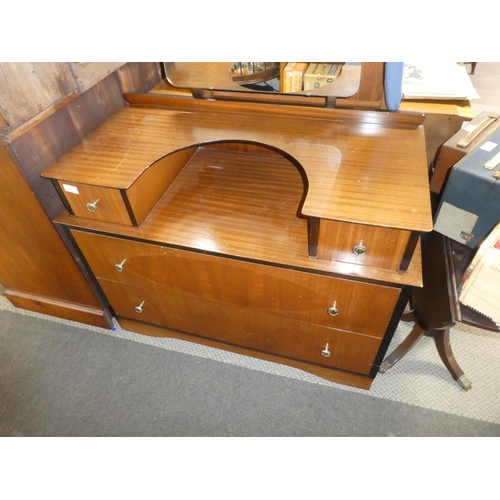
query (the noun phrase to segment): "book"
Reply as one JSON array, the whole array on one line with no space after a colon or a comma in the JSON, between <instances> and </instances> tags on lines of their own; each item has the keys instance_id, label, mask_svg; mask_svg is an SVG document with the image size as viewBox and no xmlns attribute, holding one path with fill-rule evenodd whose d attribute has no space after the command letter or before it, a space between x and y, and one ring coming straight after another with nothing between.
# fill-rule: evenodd
<instances>
[{"instance_id":1,"label":"book","mask_svg":"<svg viewBox=\"0 0 500 500\"><path fill-rule=\"evenodd\" d=\"M498 224L480 246L477 251L471 263L467 269L462 280L463 286L459 296L459 300L462 304L471 308L500 325L500 224Z\"/></svg>"},{"instance_id":2,"label":"book","mask_svg":"<svg viewBox=\"0 0 500 500\"><path fill-rule=\"evenodd\" d=\"M303 80L304 74L308 67L308 63L294 62L288 62L284 69L284 79L282 87L282 92L298 92L302 91L303 85Z\"/></svg>"}]
</instances>

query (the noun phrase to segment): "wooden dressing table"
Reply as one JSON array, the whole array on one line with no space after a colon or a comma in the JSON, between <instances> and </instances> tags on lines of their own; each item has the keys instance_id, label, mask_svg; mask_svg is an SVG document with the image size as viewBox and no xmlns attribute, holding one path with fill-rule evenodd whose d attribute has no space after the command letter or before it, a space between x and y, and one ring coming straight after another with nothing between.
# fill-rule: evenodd
<instances>
[{"instance_id":1,"label":"wooden dressing table","mask_svg":"<svg viewBox=\"0 0 500 500\"><path fill-rule=\"evenodd\" d=\"M130 106L122 108L44 172L43 176L52 180L67 209L54 220L69 235L91 275L123 328L147 335L172 336L297 367L333 381L368 389L377 373L413 287L423 286L419 235L432 229L425 143L422 115L281 105L193 99L156 94L126 94Z\"/></svg>"}]
</instances>

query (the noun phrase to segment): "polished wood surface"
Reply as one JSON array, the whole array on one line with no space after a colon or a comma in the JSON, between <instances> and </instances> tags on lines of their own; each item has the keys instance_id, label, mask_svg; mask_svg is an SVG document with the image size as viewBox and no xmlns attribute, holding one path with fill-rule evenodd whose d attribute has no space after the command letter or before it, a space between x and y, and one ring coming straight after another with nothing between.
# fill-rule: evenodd
<instances>
[{"instance_id":1,"label":"polished wood surface","mask_svg":"<svg viewBox=\"0 0 500 500\"><path fill-rule=\"evenodd\" d=\"M399 269L411 232L396 229L326 220L321 220L319 228L318 258L348 262L371 267L390 269L395 271ZM366 248L366 253L359 255L355 254L353 250L360 243Z\"/></svg>"},{"instance_id":2,"label":"polished wood surface","mask_svg":"<svg viewBox=\"0 0 500 500\"><path fill-rule=\"evenodd\" d=\"M380 345L380 339L298 321L292 318L280 317L278 321L268 310L262 309L256 310L251 307L234 303L229 306L222 301L205 299L189 294L156 292L146 297L143 289L104 280L98 280L117 315L123 317L203 336L234 345L238 345L282 356L358 373L368 376ZM331 352L327 358L320 353L326 348ZM134 309L142 303L141 314Z\"/></svg>"},{"instance_id":3,"label":"polished wood surface","mask_svg":"<svg viewBox=\"0 0 500 500\"><path fill-rule=\"evenodd\" d=\"M305 190L304 179L300 169L280 155L241 153L202 147L186 165L140 227L130 228L104 222L72 217L62 214L55 220L59 223L75 227L87 228L111 235L116 234L144 241L191 249L221 255L227 255L259 262L268 262L284 266L321 272L329 272L399 284L421 286L420 255L418 246L407 272L402 273L391 270L375 268L354 263L308 258L308 220L302 216L299 209Z\"/></svg>"},{"instance_id":4,"label":"polished wood surface","mask_svg":"<svg viewBox=\"0 0 500 500\"><path fill-rule=\"evenodd\" d=\"M0 215L0 282L4 285L6 295L16 306L75 321L85 320L90 324L103 327L110 325L104 319L104 311L78 267L61 240L49 219L41 209L32 191L10 156L4 144L0 141L0 169L2 173L2 181L0 185L0 197L3 209Z\"/></svg>"},{"instance_id":5,"label":"polished wood surface","mask_svg":"<svg viewBox=\"0 0 500 500\"><path fill-rule=\"evenodd\" d=\"M41 177L40 173L78 143L85 136L126 103L116 74L104 75L116 68L115 63L99 63L86 65L88 80L76 82L68 63L1 63L0 115L10 118L7 131L2 128L4 121L0 120L0 163L2 174L0 193L2 208L0 215L0 281L5 285L7 297L18 307L71 320L107 328L112 326L110 313L101 302L92 282L87 281L88 271L80 268L78 257L72 255L73 250L64 233L56 231L50 220L65 208L51 181ZM160 80L160 75L147 89L135 78L136 87L128 86L126 91L148 90ZM122 68L135 67L135 63L128 63Z\"/></svg>"},{"instance_id":6,"label":"polished wood surface","mask_svg":"<svg viewBox=\"0 0 500 500\"><path fill-rule=\"evenodd\" d=\"M161 109L131 107L122 109L44 173L45 177L126 189L155 161L166 154L192 145L221 141L248 141L266 145L290 155L305 172L308 180L307 196L301 211L304 215L418 231L432 230L423 129L389 128L364 123L334 122L323 120L298 120L293 122L282 116L270 116L264 120L259 115Z\"/></svg>"},{"instance_id":7,"label":"polished wood surface","mask_svg":"<svg viewBox=\"0 0 500 500\"><path fill-rule=\"evenodd\" d=\"M17 308L55 317L108 329L113 327L111 315L100 306L94 307L87 307L81 304L72 302L65 300L57 300L51 297L47 297L29 294L12 290L6 290L4 293L5 297Z\"/></svg>"},{"instance_id":8,"label":"polished wood surface","mask_svg":"<svg viewBox=\"0 0 500 500\"><path fill-rule=\"evenodd\" d=\"M132 212L137 224L141 224L148 215L159 200L194 153L197 148L188 148L173 154L162 158L149 167L129 189L123 192L124 197L128 200Z\"/></svg>"},{"instance_id":9,"label":"polished wood surface","mask_svg":"<svg viewBox=\"0 0 500 500\"><path fill-rule=\"evenodd\" d=\"M171 95L167 93L152 94L127 93L123 96L132 106L147 106L171 109L181 109L193 111L210 111L214 112L252 114L271 116L282 116L291 119L304 119L308 118L338 122L358 123L377 125L390 128L416 128L424 123L425 115L421 113L400 113L366 110L358 110L334 108L325 108L321 109L314 107L291 105L278 105L267 103L251 103L236 101L228 101L202 100Z\"/></svg>"},{"instance_id":10,"label":"polished wood surface","mask_svg":"<svg viewBox=\"0 0 500 500\"><path fill-rule=\"evenodd\" d=\"M230 310L239 305L253 309L252 316L263 311L276 318L284 318L363 334L380 338L384 335L400 292L399 288L378 285L290 270L232 259L218 258L197 253L76 231L71 231L74 237L96 277L140 287L150 297L157 293L169 294L173 297L196 297L213 302ZM339 312L337 316L328 315L328 309L335 304ZM123 271L117 271L114 266L123 262Z\"/></svg>"},{"instance_id":11,"label":"polished wood surface","mask_svg":"<svg viewBox=\"0 0 500 500\"><path fill-rule=\"evenodd\" d=\"M76 216L85 217L93 220L97 220L113 222L118 224L133 225L129 214L120 190L78 183L73 183L59 182L60 189L66 198ZM87 209L87 203L96 203L94 213Z\"/></svg>"},{"instance_id":12,"label":"polished wood surface","mask_svg":"<svg viewBox=\"0 0 500 500\"><path fill-rule=\"evenodd\" d=\"M295 359L291 359L284 357L225 343L202 337L137 321L122 317L117 317L118 322L123 329L154 337L169 337L194 342L198 344L225 350L240 354L254 357L268 361L282 364L306 371L324 379L337 383L351 386L366 390L370 389L373 379L369 377L343 371L339 370L333 370L328 367L309 363Z\"/></svg>"}]
</instances>

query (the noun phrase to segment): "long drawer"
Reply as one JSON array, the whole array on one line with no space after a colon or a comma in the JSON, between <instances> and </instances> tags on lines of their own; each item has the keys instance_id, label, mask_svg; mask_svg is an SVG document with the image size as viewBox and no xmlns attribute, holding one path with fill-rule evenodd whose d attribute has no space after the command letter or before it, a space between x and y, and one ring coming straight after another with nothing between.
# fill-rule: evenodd
<instances>
[{"instance_id":1,"label":"long drawer","mask_svg":"<svg viewBox=\"0 0 500 500\"><path fill-rule=\"evenodd\" d=\"M117 316L124 317L214 339L220 341L282 356L355 372L366 375L370 371L381 342L379 338L356 334L290 319L277 317L268 311L246 305L234 304L230 307L220 300L204 298L173 289L168 292L160 292L101 279L99 282Z\"/></svg>"},{"instance_id":2,"label":"long drawer","mask_svg":"<svg viewBox=\"0 0 500 500\"><path fill-rule=\"evenodd\" d=\"M96 277L134 286L144 290L167 293L174 291L182 292L186 296L193 296L222 303L227 309L238 305L251 307L278 317L383 338L401 289L286 269L148 244L73 230L73 235Z\"/></svg>"}]
</instances>

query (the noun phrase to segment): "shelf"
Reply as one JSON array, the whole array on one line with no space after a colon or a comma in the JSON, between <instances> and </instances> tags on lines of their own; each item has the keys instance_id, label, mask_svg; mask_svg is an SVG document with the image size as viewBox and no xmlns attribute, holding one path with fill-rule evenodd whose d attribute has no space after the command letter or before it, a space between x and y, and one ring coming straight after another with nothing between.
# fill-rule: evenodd
<instances>
[{"instance_id":1,"label":"shelf","mask_svg":"<svg viewBox=\"0 0 500 500\"><path fill-rule=\"evenodd\" d=\"M170 229L171 236L183 242L184 246L212 252L229 253L245 247L247 255L261 260L270 252L283 256L292 250L307 256L307 218L296 216L305 190L301 175L297 168L282 156L274 154L241 153L200 147L184 167L144 223Z\"/></svg>"}]
</instances>

